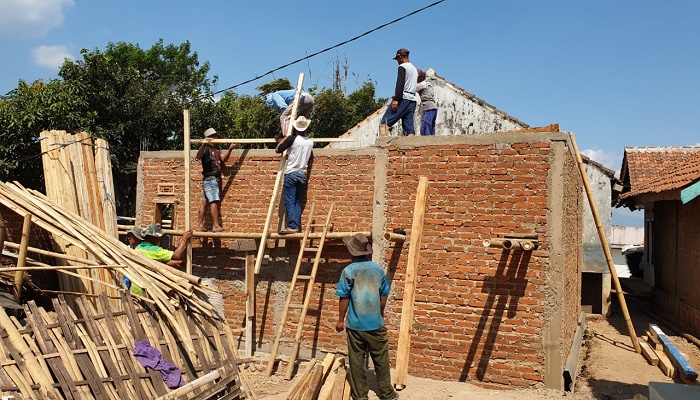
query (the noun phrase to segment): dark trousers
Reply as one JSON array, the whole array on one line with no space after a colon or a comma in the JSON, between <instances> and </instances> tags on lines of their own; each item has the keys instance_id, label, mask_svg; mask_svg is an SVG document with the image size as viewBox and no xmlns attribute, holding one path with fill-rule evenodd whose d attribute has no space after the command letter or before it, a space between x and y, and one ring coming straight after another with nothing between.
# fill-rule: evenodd
<instances>
[{"instance_id":1,"label":"dark trousers","mask_svg":"<svg viewBox=\"0 0 700 400\"><path fill-rule=\"evenodd\" d=\"M367 352L372 359L378 384L378 396L380 400L392 400L398 398L397 394L394 390L391 383L388 336L387 329L384 327L373 331L358 331L350 329L346 329L347 333L347 337L350 371L350 386L353 400L367 400L369 389L367 382L365 368L364 356Z\"/></svg>"}]
</instances>

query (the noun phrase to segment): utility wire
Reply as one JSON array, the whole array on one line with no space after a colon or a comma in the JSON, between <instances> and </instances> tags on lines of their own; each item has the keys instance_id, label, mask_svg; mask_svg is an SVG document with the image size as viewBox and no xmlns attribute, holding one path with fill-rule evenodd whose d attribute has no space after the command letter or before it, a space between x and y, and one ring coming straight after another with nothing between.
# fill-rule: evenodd
<instances>
[{"instance_id":1,"label":"utility wire","mask_svg":"<svg viewBox=\"0 0 700 400\"><path fill-rule=\"evenodd\" d=\"M285 68L316 56L354 41L402 20L439 4L446 0L440 0L416 10L394 20L379 26L366 32L327 48L319 51L307 56L288 63L257 76L240 83L204 96L201 97L206 97L229 91L241 86L260 79L275 72Z\"/></svg>"}]
</instances>

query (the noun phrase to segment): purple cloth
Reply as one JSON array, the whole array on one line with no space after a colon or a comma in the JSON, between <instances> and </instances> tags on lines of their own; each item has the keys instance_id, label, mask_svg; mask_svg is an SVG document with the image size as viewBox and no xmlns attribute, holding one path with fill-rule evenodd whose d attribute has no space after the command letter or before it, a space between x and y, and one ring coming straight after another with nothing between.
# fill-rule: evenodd
<instances>
[{"instance_id":1,"label":"purple cloth","mask_svg":"<svg viewBox=\"0 0 700 400\"><path fill-rule=\"evenodd\" d=\"M139 363L145 368L150 368L160 372L164 381L169 389L174 389L183 385L184 383L180 369L172 363L164 359L160 351L150 345L149 341L146 339L142 341L136 340L134 345L133 354Z\"/></svg>"}]
</instances>

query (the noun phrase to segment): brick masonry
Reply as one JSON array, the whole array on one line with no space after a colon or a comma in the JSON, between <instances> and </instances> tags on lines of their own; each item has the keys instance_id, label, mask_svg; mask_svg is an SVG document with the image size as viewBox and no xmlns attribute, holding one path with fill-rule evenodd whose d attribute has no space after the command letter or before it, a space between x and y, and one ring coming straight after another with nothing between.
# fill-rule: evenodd
<instances>
[{"instance_id":1,"label":"brick masonry","mask_svg":"<svg viewBox=\"0 0 700 400\"><path fill-rule=\"evenodd\" d=\"M374 259L385 267L392 286L385 321L390 332L392 357L397 344L408 243L379 241L382 233L395 228L410 229L418 180L423 174L429 178L417 287L409 374L449 380L469 381L488 386L534 386L563 387L562 373L579 314L581 254L581 186L575 163L562 133L546 134L493 134L474 137L465 136L382 138L375 146L356 149L317 149L310 178L306 212L314 202L319 216L326 214L330 202L335 203L333 232L372 231L375 242ZM224 177L223 223L227 231L261 233L280 158L270 150L234 151ZM343 267L350 261L341 241L328 241L326 245L307 319L303 347L315 351L345 351L345 337L334 330L337 314L336 282ZM256 349L268 349L278 324L298 250L298 242L289 239L285 248L271 248L270 264L263 265L256 283ZM228 239L193 243L194 273L214 279L223 293L226 319L233 328L242 326L245 312L243 258L228 249ZM157 183L175 183L176 189L171 201L177 204L176 224L182 227L184 199L182 152L142 152L139 164L139 224L146 224L154 218ZM482 240L505 236L530 236L539 241L539 248L531 253L482 247ZM201 196L200 165L192 162L191 220L194 225Z\"/></svg>"}]
</instances>

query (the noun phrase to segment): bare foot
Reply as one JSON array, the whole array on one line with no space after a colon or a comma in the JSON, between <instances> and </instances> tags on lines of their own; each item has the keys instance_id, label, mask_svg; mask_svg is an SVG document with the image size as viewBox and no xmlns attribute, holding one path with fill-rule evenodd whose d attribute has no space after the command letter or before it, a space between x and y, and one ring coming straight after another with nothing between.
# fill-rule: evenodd
<instances>
[{"instance_id":1,"label":"bare foot","mask_svg":"<svg viewBox=\"0 0 700 400\"><path fill-rule=\"evenodd\" d=\"M224 232L224 228L220 226L218 227L214 227L212 230L212 232Z\"/></svg>"}]
</instances>

